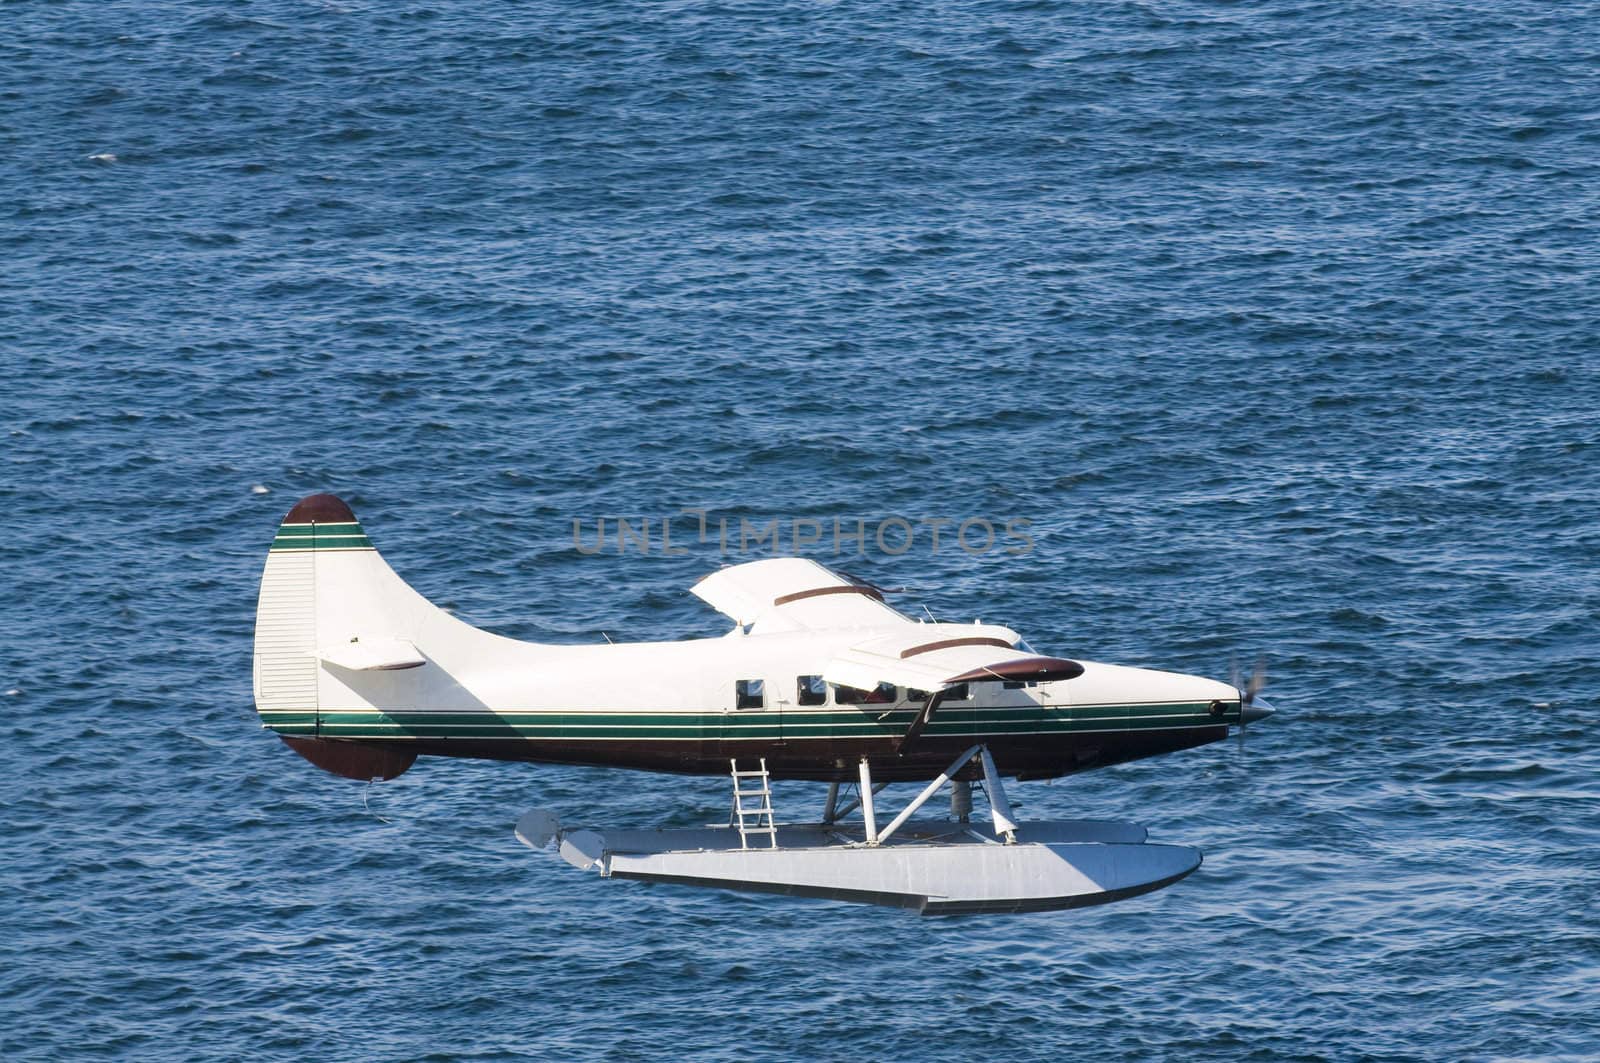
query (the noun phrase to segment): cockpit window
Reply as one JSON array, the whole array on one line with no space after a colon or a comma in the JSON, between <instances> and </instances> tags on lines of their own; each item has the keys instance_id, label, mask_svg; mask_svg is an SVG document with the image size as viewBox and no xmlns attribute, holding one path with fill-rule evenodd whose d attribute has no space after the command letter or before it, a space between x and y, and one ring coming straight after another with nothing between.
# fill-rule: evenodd
<instances>
[{"instance_id":1,"label":"cockpit window","mask_svg":"<svg viewBox=\"0 0 1600 1063\"><path fill-rule=\"evenodd\" d=\"M744 679L736 681L736 709L758 709L764 707L764 681L759 679Z\"/></svg>"},{"instance_id":2,"label":"cockpit window","mask_svg":"<svg viewBox=\"0 0 1600 1063\"><path fill-rule=\"evenodd\" d=\"M827 697L827 685L819 674L797 677L797 703L802 706L813 706L825 704Z\"/></svg>"}]
</instances>

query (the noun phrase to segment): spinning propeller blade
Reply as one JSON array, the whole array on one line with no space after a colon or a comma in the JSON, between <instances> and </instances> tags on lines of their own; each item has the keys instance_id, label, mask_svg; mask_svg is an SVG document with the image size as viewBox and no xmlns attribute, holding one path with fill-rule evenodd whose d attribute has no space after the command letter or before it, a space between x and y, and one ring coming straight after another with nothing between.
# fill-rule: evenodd
<instances>
[{"instance_id":1,"label":"spinning propeller blade","mask_svg":"<svg viewBox=\"0 0 1600 1063\"><path fill-rule=\"evenodd\" d=\"M1248 681L1242 684L1237 654L1230 656L1230 683L1239 692L1241 704L1241 735L1247 724L1272 716L1276 711L1260 694L1267 684L1265 658L1258 656Z\"/></svg>"}]
</instances>

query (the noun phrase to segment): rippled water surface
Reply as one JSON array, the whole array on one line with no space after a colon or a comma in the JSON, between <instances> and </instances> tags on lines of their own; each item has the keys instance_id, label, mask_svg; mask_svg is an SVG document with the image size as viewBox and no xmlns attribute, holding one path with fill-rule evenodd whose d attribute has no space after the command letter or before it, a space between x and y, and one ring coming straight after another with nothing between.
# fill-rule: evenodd
<instances>
[{"instance_id":1,"label":"rippled water surface","mask_svg":"<svg viewBox=\"0 0 1600 1063\"><path fill-rule=\"evenodd\" d=\"M0 4L0 494L9 534L0 549L0 1053L10 1059L1578 1059L1600 1055L1600 753L1596 753L1600 442L1600 47L1594 3L1461 2L467 5L276 2ZM682 557L577 553L571 521L699 508L737 518L1031 520L1032 553L869 549L839 562L941 615L1009 622L1044 651L1226 676L1230 654L1269 659L1278 717L1222 744L1015 791L1029 815L1129 817L1208 854L1203 870L1170 890L1103 908L1036 916L926 919L890 910L599 881L513 840L515 816L537 804L603 823L691 822L724 814L725 781L429 760L372 792L316 771L258 728L249 683L256 582L274 526L298 496L342 492L400 573L469 620L518 637L569 642L720 634L725 626L686 587L725 559L698 542ZM779 813L811 815L820 787L779 784Z\"/></svg>"}]
</instances>

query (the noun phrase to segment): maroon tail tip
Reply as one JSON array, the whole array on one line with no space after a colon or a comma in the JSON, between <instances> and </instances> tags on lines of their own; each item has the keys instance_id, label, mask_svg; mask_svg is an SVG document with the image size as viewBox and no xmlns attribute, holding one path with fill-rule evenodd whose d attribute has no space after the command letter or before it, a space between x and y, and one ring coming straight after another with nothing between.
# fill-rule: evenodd
<instances>
[{"instance_id":1,"label":"maroon tail tip","mask_svg":"<svg viewBox=\"0 0 1600 1063\"><path fill-rule=\"evenodd\" d=\"M298 502L289 512L282 522L292 524L355 522L356 518L349 506L337 496L328 493L310 495Z\"/></svg>"}]
</instances>

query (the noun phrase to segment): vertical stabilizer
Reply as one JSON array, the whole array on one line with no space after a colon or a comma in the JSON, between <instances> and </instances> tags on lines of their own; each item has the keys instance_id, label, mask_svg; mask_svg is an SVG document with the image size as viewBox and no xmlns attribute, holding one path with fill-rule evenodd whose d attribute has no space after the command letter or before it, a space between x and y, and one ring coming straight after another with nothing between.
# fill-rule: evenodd
<instances>
[{"instance_id":1,"label":"vertical stabilizer","mask_svg":"<svg viewBox=\"0 0 1600 1063\"><path fill-rule=\"evenodd\" d=\"M394 778L409 767L416 755L408 750L324 739L319 732L323 660L335 653L344 661L356 650L366 651L368 663L357 663L360 668L395 669L423 664L412 643L394 636L397 630L413 626L433 607L402 582L379 556L348 505L332 494L315 494L300 501L283 519L269 551L259 595L254 652L254 698L264 724L310 761L334 773L363 780ZM323 644L332 639L340 643L333 651Z\"/></svg>"}]
</instances>

